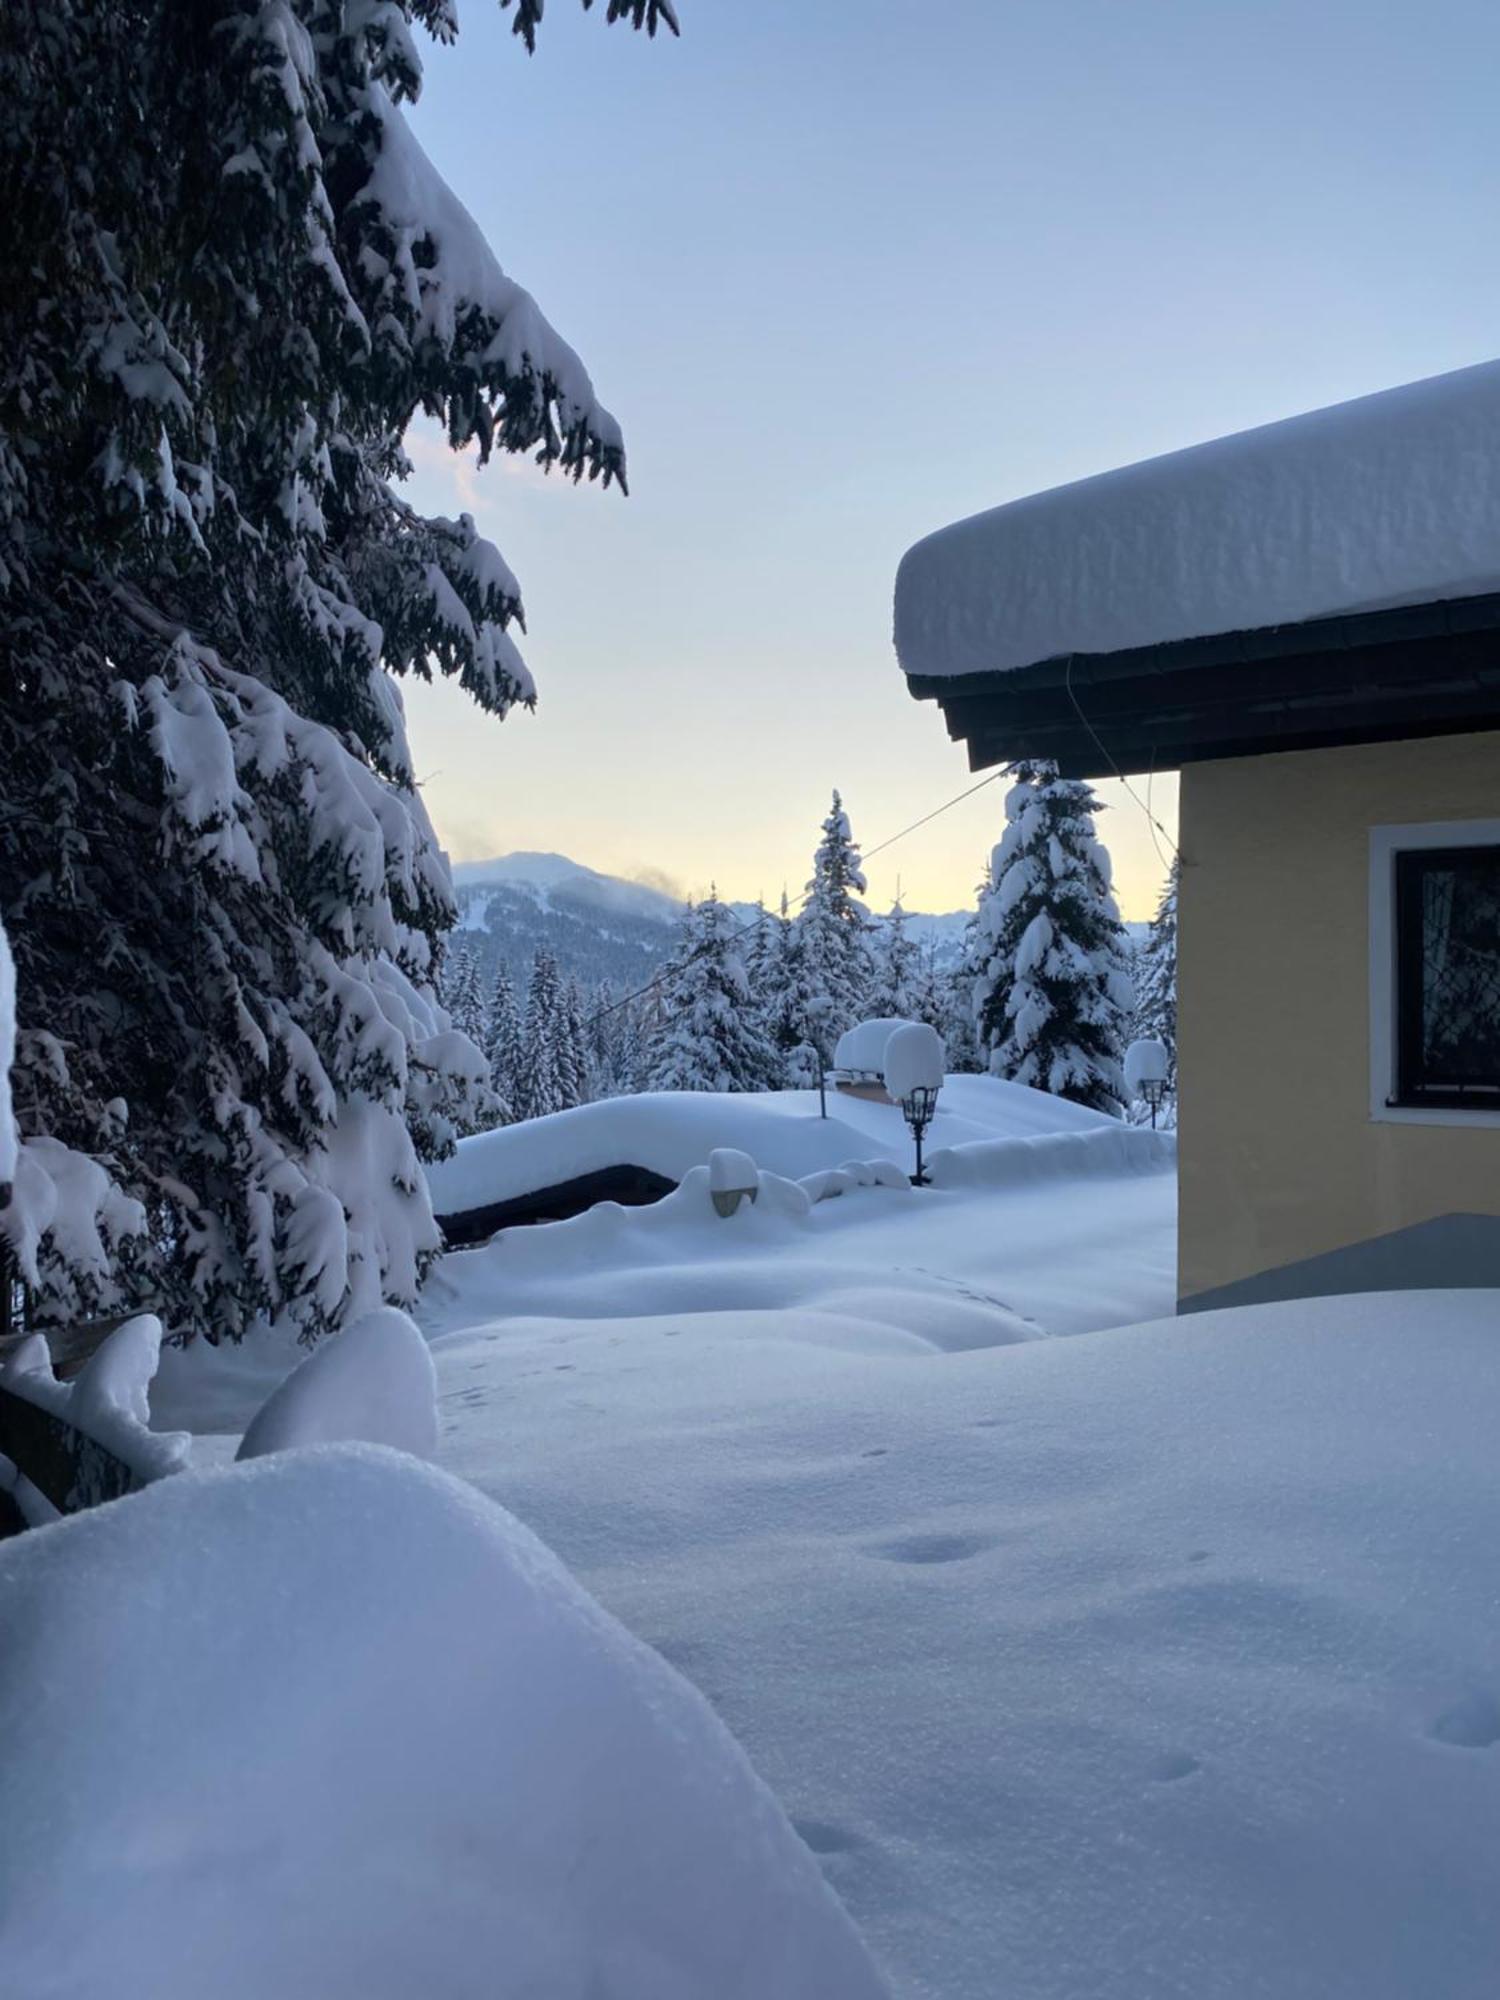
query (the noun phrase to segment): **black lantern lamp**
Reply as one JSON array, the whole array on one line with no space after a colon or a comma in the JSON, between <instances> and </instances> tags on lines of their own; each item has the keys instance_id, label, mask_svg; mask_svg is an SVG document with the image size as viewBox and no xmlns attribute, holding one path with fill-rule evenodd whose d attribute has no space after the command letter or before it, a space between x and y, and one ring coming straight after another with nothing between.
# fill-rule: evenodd
<instances>
[{"instance_id":1,"label":"black lantern lamp","mask_svg":"<svg viewBox=\"0 0 1500 2000\"><path fill-rule=\"evenodd\" d=\"M888 1098L899 1105L915 1142L916 1167L912 1185L920 1187L928 1184L923 1166L923 1138L933 1119L945 1071L946 1053L942 1038L928 1025L909 1022L893 1030L886 1043L883 1070Z\"/></svg>"},{"instance_id":2,"label":"black lantern lamp","mask_svg":"<svg viewBox=\"0 0 1500 2000\"><path fill-rule=\"evenodd\" d=\"M919 1187L927 1185L922 1158L923 1139L935 1113L939 1093L936 1087L924 1084L913 1087L901 1100L901 1107L915 1143L915 1172L912 1185Z\"/></svg>"}]
</instances>

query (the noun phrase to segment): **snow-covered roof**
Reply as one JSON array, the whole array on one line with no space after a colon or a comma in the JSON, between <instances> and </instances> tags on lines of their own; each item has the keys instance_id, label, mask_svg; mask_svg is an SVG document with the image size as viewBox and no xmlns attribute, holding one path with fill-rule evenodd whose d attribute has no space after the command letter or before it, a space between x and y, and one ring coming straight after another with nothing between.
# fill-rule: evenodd
<instances>
[{"instance_id":1,"label":"snow-covered roof","mask_svg":"<svg viewBox=\"0 0 1500 2000\"><path fill-rule=\"evenodd\" d=\"M829 1117L820 1118L815 1090L736 1094L707 1092L647 1093L596 1103L463 1139L452 1156L425 1168L434 1208L441 1217L457 1216L620 1165L631 1164L677 1182L718 1147L737 1147L769 1171L794 1178L853 1160L909 1157L910 1139L899 1107L830 1094ZM1075 1103L989 1076L952 1075L946 1079L930 1135L931 1147L959 1147L980 1141L1111 1127L1115 1121Z\"/></svg>"},{"instance_id":2,"label":"snow-covered roof","mask_svg":"<svg viewBox=\"0 0 1500 2000\"><path fill-rule=\"evenodd\" d=\"M1432 602L1500 591L1500 360L1371 395L1096 476L978 514L923 539L902 560L895 589L895 644L902 669L917 680L1013 670L1071 654L1097 654L1400 605Z\"/></svg>"}]
</instances>

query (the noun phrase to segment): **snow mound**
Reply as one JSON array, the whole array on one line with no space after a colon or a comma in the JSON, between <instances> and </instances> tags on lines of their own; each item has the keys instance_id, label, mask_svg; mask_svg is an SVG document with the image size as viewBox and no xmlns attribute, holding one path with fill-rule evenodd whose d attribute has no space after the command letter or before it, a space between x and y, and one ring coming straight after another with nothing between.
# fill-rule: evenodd
<instances>
[{"instance_id":1,"label":"snow mound","mask_svg":"<svg viewBox=\"0 0 1500 2000\"><path fill-rule=\"evenodd\" d=\"M1500 362L1490 362L1234 435L1010 503L950 526L916 544L899 565L895 599L895 646L907 675L935 678L1014 669L1071 654L1098 653L1395 605L1458 598L1500 588Z\"/></svg>"},{"instance_id":2,"label":"snow mound","mask_svg":"<svg viewBox=\"0 0 1500 2000\"><path fill-rule=\"evenodd\" d=\"M1175 1134L1112 1122L1102 1130L976 1143L943 1149L931 1156L929 1177L936 1187L1011 1186L1074 1176L1101 1176L1174 1171L1177 1157Z\"/></svg>"},{"instance_id":3,"label":"snow mound","mask_svg":"<svg viewBox=\"0 0 1500 2000\"><path fill-rule=\"evenodd\" d=\"M427 1343L407 1314L388 1306L369 1313L319 1344L274 1390L247 1429L238 1453L242 1460L297 1446L352 1441L382 1444L429 1460L437 1455L436 1379Z\"/></svg>"},{"instance_id":4,"label":"snow mound","mask_svg":"<svg viewBox=\"0 0 1500 2000\"><path fill-rule=\"evenodd\" d=\"M883 1986L810 1855L704 1700L590 1599L549 1552L503 1510L450 1477L374 1447L335 1446L184 1477L0 1546L0 1876L6 1883L6 1991L58 2000L296 2000L771 2000L877 2000ZM162 1701L163 1673L185 1698Z\"/></svg>"},{"instance_id":5,"label":"snow mound","mask_svg":"<svg viewBox=\"0 0 1500 2000\"><path fill-rule=\"evenodd\" d=\"M1495 1552L1500 1506L1500 1290L1334 1298L1228 1311L960 1354L834 1349L795 1311L727 1337L719 1322L474 1324L437 1349L454 1465L525 1510L609 1606L692 1674L771 1781L903 1994L928 2000L1494 2000L1500 1956L1500 1611ZM1038 1234L1037 1196L988 1205L998 1235L1030 1200L1021 1243ZM892 1204L932 1231L953 1198L939 1192ZM1097 1194L1065 1182L1044 1190L1060 1221ZM1171 1185L1144 1175L1107 1188L1111 1204ZM1082 1257L1053 1240L1051 1254L1076 1286Z\"/></svg>"},{"instance_id":6,"label":"snow mound","mask_svg":"<svg viewBox=\"0 0 1500 2000\"><path fill-rule=\"evenodd\" d=\"M424 1309L432 1327L502 1304L505 1315L628 1321L646 1313L724 1317L755 1309L837 1319L839 1344L848 1344L850 1320L865 1321L875 1350L890 1351L893 1329L906 1351L956 1350L1035 1339L1041 1329L999 1299L947 1281L913 1263L885 1269L841 1241L845 1224L888 1235L918 1204L905 1174L888 1162L852 1162L792 1182L761 1172L758 1200L725 1217L714 1212L708 1167L693 1167L675 1190L653 1206L631 1208L605 1202L570 1220L502 1231L481 1248L451 1253L429 1284ZM772 1342L791 1337L818 1341L819 1330L794 1335L781 1323L761 1322L762 1337Z\"/></svg>"},{"instance_id":7,"label":"snow mound","mask_svg":"<svg viewBox=\"0 0 1500 2000\"><path fill-rule=\"evenodd\" d=\"M654 1092L604 1101L463 1139L451 1158L426 1167L434 1210L439 1216L457 1216L612 1167L634 1165L678 1182L720 1146L748 1153L763 1169L792 1180L857 1159L905 1158L911 1142L899 1107L829 1092L829 1117L820 1118L815 1090L762 1093ZM947 1076L928 1140L935 1147L1040 1133L1099 1129L1115 1122L1065 1099L988 1076Z\"/></svg>"},{"instance_id":8,"label":"snow mound","mask_svg":"<svg viewBox=\"0 0 1500 2000\"><path fill-rule=\"evenodd\" d=\"M885 1046L882 1066L887 1092L900 1103L918 1089L941 1089L944 1078L946 1052L942 1038L930 1025L910 1022L893 1030Z\"/></svg>"}]
</instances>

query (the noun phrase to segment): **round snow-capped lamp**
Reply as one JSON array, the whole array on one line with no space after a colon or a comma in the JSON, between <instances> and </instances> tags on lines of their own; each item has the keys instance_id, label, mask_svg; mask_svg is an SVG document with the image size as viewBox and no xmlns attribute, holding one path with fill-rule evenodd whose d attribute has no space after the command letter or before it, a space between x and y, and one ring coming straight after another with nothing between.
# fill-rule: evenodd
<instances>
[{"instance_id":1,"label":"round snow-capped lamp","mask_svg":"<svg viewBox=\"0 0 1500 2000\"><path fill-rule=\"evenodd\" d=\"M722 1217L732 1216L747 1198L753 1205L759 1193L759 1171L753 1158L741 1150L730 1148L717 1148L710 1153L708 1164L709 1189L715 1211Z\"/></svg>"},{"instance_id":2,"label":"round snow-capped lamp","mask_svg":"<svg viewBox=\"0 0 1500 2000\"><path fill-rule=\"evenodd\" d=\"M888 1095L900 1105L915 1143L916 1161L913 1186L927 1185L922 1164L922 1139L933 1117L945 1074L946 1050L942 1037L927 1024L910 1023L893 1030L885 1045L884 1079Z\"/></svg>"},{"instance_id":3,"label":"round snow-capped lamp","mask_svg":"<svg viewBox=\"0 0 1500 2000\"><path fill-rule=\"evenodd\" d=\"M1126 1085L1131 1095L1144 1101L1150 1106L1152 1127L1155 1128L1158 1113L1167 1095L1171 1061L1166 1046L1158 1038L1143 1038L1132 1043L1126 1053L1124 1067Z\"/></svg>"}]
</instances>

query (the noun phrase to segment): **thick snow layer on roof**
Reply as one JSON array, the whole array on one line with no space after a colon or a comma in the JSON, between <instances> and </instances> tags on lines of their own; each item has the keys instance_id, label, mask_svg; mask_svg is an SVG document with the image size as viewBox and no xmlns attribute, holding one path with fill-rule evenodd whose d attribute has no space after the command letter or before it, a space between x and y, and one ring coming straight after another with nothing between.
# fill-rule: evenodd
<instances>
[{"instance_id":1,"label":"thick snow layer on roof","mask_svg":"<svg viewBox=\"0 0 1500 2000\"><path fill-rule=\"evenodd\" d=\"M943 677L1014 669L1064 655L1100 653L1394 605L1457 598L1500 589L1500 362L1491 362L1282 421L1081 481L982 513L931 535L907 552L895 583L895 642L900 665L909 676Z\"/></svg>"},{"instance_id":2,"label":"thick snow layer on roof","mask_svg":"<svg viewBox=\"0 0 1500 2000\"><path fill-rule=\"evenodd\" d=\"M1500 1603L1495 1588L1500 1292L1337 1299L1216 1313L1063 1339L943 1353L821 1340L812 1310L685 1315L622 1269L615 1290L652 1318L512 1320L503 1257L494 1257L487 1291L466 1294L467 1327L436 1346L450 1462L538 1526L605 1603L688 1674L732 1725L906 1995L956 2000L1493 2000L1500 1954ZM827 1205L829 1223L928 1209L923 1264L944 1270L961 1233L975 1255L978 1210L944 1242L947 1197L866 1193ZM987 1195L990 1236L1011 1238L1016 1271L1028 1270L1039 1217ZM1051 1252L1060 1265L1075 1195L1054 1186ZM486 1269L482 1251L444 1262Z\"/></svg>"},{"instance_id":3,"label":"thick snow layer on roof","mask_svg":"<svg viewBox=\"0 0 1500 2000\"><path fill-rule=\"evenodd\" d=\"M883 1072L886 1046L892 1034L899 1028L912 1024L904 1017L878 1017L858 1023L840 1035L834 1051L834 1067L841 1070L868 1072L880 1077Z\"/></svg>"},{"instance_id":4,"label":"thick snow layer on roof","mask_svg":"<svg viewBox=\"0 0 1500 2000\"><path fill-rule=\"evenodd\" d=\"M319 1446L211 1473L191 1473L0 1546L0 1866L5 1993L63 2000L415 2000L769 2000L878 2000L884 1988L808 1851L701 1696L592 1601L541 1543L500 1507L446 1475L379 1447Z\"/></svg>"},{"instance_id":5,"label":"thick snow layer on roof","mask_svg":"<svg viewBox=\"0 0 1500 2000\"><path fill-rule=\"evenodd\" d=\"M464 1139L450 1158L426 1168L435 1211L440 1216L456 1215L535 1192L607 1168L631 1164L676 1181L720 1146L746 1151L761 1168L794 1178L855 1159L908 1158L909 1138L899 1107L860 1100L829 1087L827 1120L819 1118L817 1092L730 1093L648 1093L609 1100ZM927 1141L933 1147L963 1145L977 1140L1092 1129L1112 1122L1099 1113L1041 1092L986 1076L948 1076Z\"/></svg>"}]
</instances>

